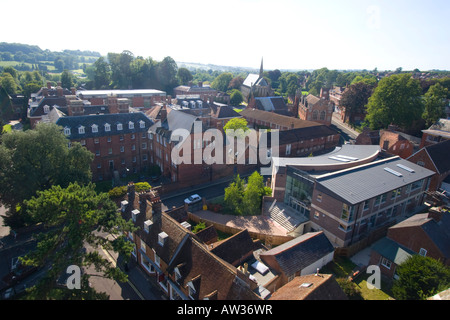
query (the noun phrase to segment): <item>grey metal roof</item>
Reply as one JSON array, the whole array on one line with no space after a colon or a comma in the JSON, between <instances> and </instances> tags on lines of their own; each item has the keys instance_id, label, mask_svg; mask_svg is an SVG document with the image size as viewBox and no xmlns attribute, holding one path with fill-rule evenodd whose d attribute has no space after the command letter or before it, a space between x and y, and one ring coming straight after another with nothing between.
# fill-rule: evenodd
<instances>
[{"instance_id":1,"label":"grey metal roof","mask_svg":"<svg viewBox=\"0 0 450 320\"><path fill-rule=\"evenodd\" d=\"M336 195L349 204L356 204L393 190L407 185L433 175L434 172L397 156L392 158L384 159L367 164L316 177L318 189L323 190L327 190ZM413 170L413 173L398 166L398 164ZM389 172L384 168L388 168Z\"/></svg>"},{"instance_id":2,"label":"grey metal roof","mask_svg":"<svg viewBox=\"0 0 450 320\"><path fill-rule=\"evenodd\" d=\"M243 85L249 87L256 85L257 82L260 77L259 74L249 74L245 80L244 79Z\"/></svg>"}]
</instances>

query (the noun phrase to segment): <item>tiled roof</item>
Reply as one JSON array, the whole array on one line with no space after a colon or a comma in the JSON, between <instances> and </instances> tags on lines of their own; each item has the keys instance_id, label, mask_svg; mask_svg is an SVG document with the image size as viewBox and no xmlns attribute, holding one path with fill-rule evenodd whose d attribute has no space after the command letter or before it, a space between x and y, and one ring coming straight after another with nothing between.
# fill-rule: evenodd
<instances>
[{"instance_id":1,"label":"tiled roof","mask_svg":"<svg viewBox=\"0 0 450 320\"><path fill-rule=\"evenodd\" d=\"M295 273L311 265L334 251L334 247L322 231L314 232L307 233L265 252L261 253L260 257L264 262L264 256L274 256L278 264L285 274L290 275Z\"/></svg>"},{"instance_id":2,"label":"tiled roof","mask_svg":"<svg viewBox=\"0 0 450 320\"><path fill-rule=\"evenodd\" d=\"M306 120L302 120L297 118L280 115L272 112L263 111L258 109L252 109L246 108L239 113L245 118L268 122L268 123L272 123L289 128L301 128L308 127L321 126L322 124L315 122Z\"/></svg>"},{"instance_id":3,"label":"tiled roof","mask_svg":"<svg viewBox=\"0 0 450 320\"><path fill-rule=\"evenodd\" d=\"M273 293L269 300L348 300L346 295L336 281L334 276L330 274L318 274L317 276L313 274L314 275L308 275L296 277Z\"/></svg>"},{"instance_id":4,"label":"tiled roof","mask_svg":"<svg viewBox=\"0 0 450 320\"><path fill-rule=\"evenodd\" d=\"M295 129L279 131L279 144L282 145L296 142L304 140L317 138L331 136L339 133L329 127L324 125L319 126L298 128ZM267 141L266 139L269 148L272 140L271 137L271 132L267 132Z\"/></svg>"}]
</instances>

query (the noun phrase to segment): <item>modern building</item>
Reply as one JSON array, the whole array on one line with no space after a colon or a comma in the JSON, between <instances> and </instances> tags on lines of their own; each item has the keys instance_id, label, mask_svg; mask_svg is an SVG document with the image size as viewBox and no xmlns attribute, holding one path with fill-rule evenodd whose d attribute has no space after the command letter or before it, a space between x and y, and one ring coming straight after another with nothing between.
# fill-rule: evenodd
<instances>
[{"instance_id":1,"label":"modern building","mask_svg":"<svg viewBox=\"0 0 450 320\"><path fill-rule=\"evenodd\" d=\"M108 97L115 96L113 97L129 99L130 103L130 106L137 109L150 108L153 104L153 100L158 100L166 96L166 92L154 89L135 89L131 90L80 90L75 93L80 99L89 101L93 105L102 105L106 104Z\"/></svg>"}]
</instances>

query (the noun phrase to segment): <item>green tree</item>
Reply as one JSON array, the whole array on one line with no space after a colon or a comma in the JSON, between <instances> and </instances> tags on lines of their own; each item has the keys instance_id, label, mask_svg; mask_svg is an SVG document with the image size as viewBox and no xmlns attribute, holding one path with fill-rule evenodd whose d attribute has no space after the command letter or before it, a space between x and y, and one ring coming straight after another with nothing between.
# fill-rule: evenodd
<instances>
[{"instance_id":1,"label":"green tree","mask_svg":"<svg viewBox=\"0 0 450 320\"><path fill-rule=\"evenodd\" d=\"M61 84L62 88L66 88L69 89L73 87L74 83L72 75L68 70L64 70L61 75Z\"/></svg>"},{"instance_id":2,"label":"green tree","mask_svg":"<svg viewBox=\"0 0 450 320\"><path fill-rule=\"evenodd\" d=\"M242 201L242 205L243 212L247 215L257 215L261 213L262 197L266 194L266 190L264 185L263 178L256 170L248 179L247 185L245 189Z\"/></svg>"},{"instance_id":3,"label":"green tree","mask_svg":"<svg viewBox=\"0 0 450 320\"><path fill-rule=\"evenodd\" d=\"M24 201L36 195L36 191L45 190L54 185L68 186L70 182L89 183L91 179L90 165L94 155L78 143L73 143L68 149L68 141L62 132L62 128L54 124L39 123L34 130L20 131L13 131L2 135L2 144L0 144L0 200L8 210L4 220L5 224L12 228L16 228L35 223L25 211L23 205Z\"/></svg>"},{"instance_id":4,"label":"green tree","mask_svg":"<svg viewBox=\"0 0 450 320\"><path fill-rule=\"evenodd\" d=\"M421 95L422 91L418 80L412 78L410 74L397 74L381 79L369 100L367 106L367 114L366 119L371 129L377 129L386 128L391 124L395 124L406 130L413 126L417 120L421 118L423 111L423 104Z\"/></svg>"},{"instance_id":5,"label":"green tree","mask_svg":"<svg viewBox=\"0 0 450 320\"><path fill-rule=\"evenodd\" d=\"M48 231L39 234L37 248L21 259L23 264L41 267L46 271L43 277L35 286L28 289L27 299L53 299L76 300L87 299L106 298L106 295L101 295L89 286L89 273L83 272L80 289L68 289L57 285L57 280L60 276L65 275L68 266L73 265L83 268L92 266L105 277L123 282L127 280L127 275L97 252L101 249L109 250L118 252L128 258L133 248L132 243L124 239L126 232L135 230L131 222L125 222L118 212L115 204L106 193L96 194L94 183L83 186L72 182L66 189L56 185L45 191L38 191L36 196L25 202L28 212L34 221L42 222ZM116 240L110 240L106 235L114 235Z\"/></svg>"},{"instance_id":6,"label":"green tree","mask_svg":"<svg viewBox=\"0 0 450 320\"><path fill-rule=\"evenodd\" d=\"M0 86L1 86L5 89L8 94L12 95L17 93L18 91L18 87L16 82L12 75L8 73L3 73L1 77L0 75Z\"/></svg>"},{"instance_id":7,"label":"green tree","mask_svg":"<svg viewBox=\"0 0 450 320\"><path fill-rule=\"evenodd\" d=\"M101 58L97 59L93 66L94 68L94 87L97 89L105 89L109 87L111 81L111 77L110 75L111 71L110 66L105 60L103 57L99 57Z\"/></svg>"},{"instance_id":8,"label":"green tree","mask_svg":"<svg viewBox=\"0 0 450 320\"><path fill-rule=\"evenodd\" d=\"M167 92L172 92L173 88L178 85L178 81L177 77L178 67L175 61L169 56L163 59L157 66L157 78L161 89Z\"/></svg>"},{"instance_id":9,"label":"green tree","mask_svg":"<svg viewBox=\"0 0 450 320\"><path fill-rule=\"evenodd\" d=\"M434 84L436 85L432 85L424 96L424 102L425 106L424 111L422 118L426 121L426 125L429 127L441 118L445 118L445 110L446 100L448 92L448 89L444 87L439 83Z\"/></svg>"},{"instance_id":10,"label":"green tree","mask_svg":"<svg viewBox=\"0 0 450 320\"><path fill-rule=\"evenodd\" d=\"M233 77L232 73L226 72L224 72L215 78L211 85L211 87L220 91L225 92L228 90L229 86L230 83L233 78Z\"/></svg>"},{"instance_id":11,"label":"green tree","mask_svg":"<svg viewBox=\"0 0 450 320\"><path fill-rule=\"evenodd\" d=\"M249 130L247 120L243 118L232 118L234 119L230 119L224 126L223 129L226 133L227 130L238 130L240 129L244 131L244 132L248 130Z\"/></svg>"},{"instance_id":12,"label":"green tree","mask_svg":"<svg viewBox=\"0 0 450 320\"><path fill-rule=\"evenodd\" d=\"M235 178L233 182L225 189L224 202L224 208L226 212L239 215L243 214L242 208L242 204L244 189L244 181L240 177L238 173Z\"/></svg>"},{"instance_id":13,"label":"green tree","mask_svg":"<svg viewBox=\"0 0 450 320\"><path fill-rule=\"evenodd\" d=\"M420 255L413 255L403 263L397 267L396 271L399 277L393 284L392 291L395 298L402 300L420 300L425 299L437 293L446 289L450 286L450 268L442 264L443 263L429 257L425 257Z\"/></svg>"},{"instance_id":14,"label":"green tree","mask_svg":"<svg viewBox=\"0 0 450 320\"><path fill-rule=\"evenodd\" d=\"M365 108L371 95L373 91L373 86L365 83L366 82L358 82L348 87L342 95L339 105L345 108L344 121L352 121L353 115L359 113L363 113L366 111Z\"/></svg>"},{"instance_id":15,"label":"green tree","mask_svg":"<svg viewBox=\"0 0 450 320\"><path fill-rule=\"evenodd\" d=\"M234 106L238 106L242 103L244 99L242 94L239 90L235 89L234 88L231 92L230 97L230 104Z\"/></svg>"},{"instance_id":16,"label":"green tree","mask_svg":"<svg viewBox=\"0 0 450 320\"><path fill-rule=\"evenodd\" d=\"M182 85L187 85L193 78L193 77L190 71L186 68L179 68L177 73L177 77L179 81Z\"/></svg>"}]
</instances>

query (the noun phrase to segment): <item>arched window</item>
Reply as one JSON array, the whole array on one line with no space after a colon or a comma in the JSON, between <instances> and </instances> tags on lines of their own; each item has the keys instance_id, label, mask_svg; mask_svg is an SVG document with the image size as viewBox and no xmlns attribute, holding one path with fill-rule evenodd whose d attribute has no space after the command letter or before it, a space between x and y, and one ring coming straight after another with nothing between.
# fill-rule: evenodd
<instances>
[{"instance_id":1,"label":"arched window","mask_svg":"<svg viewBox=\"0 0 450 320\"><path fill-rule=\"evenodd\" d=\"M313 112L312 120L318 120L318 112L319 111L315 110Z\"/></svg>"},{"instance_id":2,"label":"arched window","mask_svg":"<svg viewBox=\"0 0 450 320\"><path fill-rule=\"evenodd\" d=\"M325 120L326 116L326 112L325 111L321 111L320 116L320 120Z\"/></svg>"}]
</instances>

